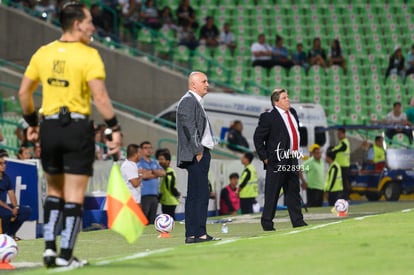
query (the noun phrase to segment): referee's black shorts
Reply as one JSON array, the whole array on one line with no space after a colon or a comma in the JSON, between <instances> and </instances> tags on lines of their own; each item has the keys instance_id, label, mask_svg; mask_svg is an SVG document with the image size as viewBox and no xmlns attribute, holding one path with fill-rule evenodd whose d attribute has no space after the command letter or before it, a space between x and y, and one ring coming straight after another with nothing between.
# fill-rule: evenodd
<instances>
[{"instance_id":1,"label":"referee's black shorts","mask_svg":"<svg viewBox=\"0 0 414 275\"><path fill-rule=\"evenodd\" d=\"M93 121L86 119L72 119L68 125L62 126L58 119L51 119L49 120L43 120L40 125L41 160L44 171L50 174L60 174L64 173L93 176L93 164L95 156L95 146Z\"/></svg>"}]
</instances>

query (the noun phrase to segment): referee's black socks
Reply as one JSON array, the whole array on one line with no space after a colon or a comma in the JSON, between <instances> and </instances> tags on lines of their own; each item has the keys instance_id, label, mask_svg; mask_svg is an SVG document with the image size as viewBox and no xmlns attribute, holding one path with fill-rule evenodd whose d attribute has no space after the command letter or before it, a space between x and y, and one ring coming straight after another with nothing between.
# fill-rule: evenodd
<instances>
[{"instance_id":1,"label":"referee's black socks","mask_svg":"<svg viewBox=\"0 0 414 275\"><path fill-rule=\"evenodd\" d=\"M64 204L63 215L63 228L61 236L61 246L60 257L65 258L63 259L69 260L72 256L73 250L77 237L77 236L80 231L81 224L82 218L82 205L77 203L72 203L68 202Z\"/></svg>"},{"instance_id":2,"label":"referee's black socks","mask_svg":"<svg viewBox=\"0 0 414 275\"><path fill-rule=\"evenodd\" d=\"M55 243L57 233L59 220L61 216L64 206L64 199L52 196L47 196L45 200L44 207L44 222L43 233L46 245L45 249L51 249L56 252L56 241Z\"/></svg>"}]
</instances>

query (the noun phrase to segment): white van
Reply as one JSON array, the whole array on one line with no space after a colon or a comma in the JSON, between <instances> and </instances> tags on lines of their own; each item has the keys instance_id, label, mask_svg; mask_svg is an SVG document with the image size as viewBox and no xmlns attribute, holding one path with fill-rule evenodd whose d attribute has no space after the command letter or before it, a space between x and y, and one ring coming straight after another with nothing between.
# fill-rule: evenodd
<instances>
[{"instance_id":1,"label":"white van","mask_svg":"<svg viewBox=\"0 0 414 275\"><path fill-rule=\"evenodd\" d=\"M207 93L203 100L204 109L207 113L215 135L218 138L225 141L227 132L231 123L235 120L240 120L244 125L243 134L250 144L250 149L254 150L253 137L254 132L257 126L260 114L272 108L270 97L237 94L215 93ZM297 111L300 123L301 148L303 153L307 154L310 145L316 143L326 148L329 144L328 139L328 135L326 131L317 131L328 126L325 113L321 105L309 103L292 103L292 107ZM176 110L178 101L156 116L160 118L176 123ZM161 124L163 122L156 122Z\"/></svg>"}]
</instances>

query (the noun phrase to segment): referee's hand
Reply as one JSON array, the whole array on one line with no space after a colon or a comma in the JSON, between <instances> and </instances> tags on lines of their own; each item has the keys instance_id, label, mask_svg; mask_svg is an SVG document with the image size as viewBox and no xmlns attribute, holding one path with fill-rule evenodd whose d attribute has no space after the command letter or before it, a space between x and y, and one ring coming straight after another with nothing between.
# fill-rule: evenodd
<instances>
[{"instance_id":1,"label":"referee's hand","mask_svg":"<svg viewBox=\"0 0 414 275\"><path fill-rule=\"evenodd\" d=\"M120 150L121 143L122 139L121 132L119 131L115 131L117 132L112 132L112 139L111 141L107 139L106 144L109 149L108 155L115 155L119 154Z\"/></svg>"},{"instance_id":2,"label":"referee's hand","mask_svg":"<svg viewBox=\"0 0 414 275\"><path fill-rule=\"evenodd\" d=\"M39 139L39 127L37 126L35 127L29 127L27 131L27 137L28 141L35 142L37 142Z\"/></svg>"}]
</instances>

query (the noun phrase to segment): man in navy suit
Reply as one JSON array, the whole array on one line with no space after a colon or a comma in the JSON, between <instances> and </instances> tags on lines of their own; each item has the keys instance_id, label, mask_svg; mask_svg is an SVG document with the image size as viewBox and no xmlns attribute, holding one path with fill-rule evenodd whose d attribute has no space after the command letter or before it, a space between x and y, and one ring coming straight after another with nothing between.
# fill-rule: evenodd
<instances>
[{"instance_id":1,"label":"man in navy suit","mask_svg":"<svg viewBox=\"0 0 414 275\"><path fill-rule=\"evenodd\" d=\"M302 158L302 154L299 150L300 139L299 128L299 120L296 111L290 106L290 102L287 91L283 89L276 88L272 93L271 98L273 109L260 115L259 122L254 134L254 143L259 157L263 162L266 170L266 176L264 196L264 206L261 221L261 225L265 231L275 231L273 220L275 215L278 199L282 187L283 189L289 214L293 227L306 226L301 210L301 203L299 181L299 170L298 159Z\"/></svg>"},{"instance_id":2,"label":"man in navy suit","mask_svg":"<svg viewBox=\"0 0 414 275\"><path fill-rule=\"evenodd\" d=\"M216 240L218 240L207 234L206 225L209 198L208 173L211 159L210 150L214 148L214 141L211 126L208 120L207 115L202 105L202 99L208 92L208 80L206 74L199 72L192 72L189 77L189 90L181 99L177 108L177 137L178 141L177 154L177 166L186 169L188 174L187 196L185 206L185 223L186 235L185 244L195 243Z\"/></svg>"}]
</instances>

